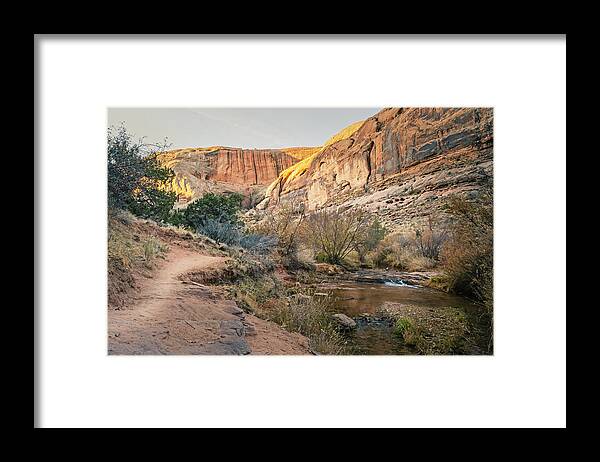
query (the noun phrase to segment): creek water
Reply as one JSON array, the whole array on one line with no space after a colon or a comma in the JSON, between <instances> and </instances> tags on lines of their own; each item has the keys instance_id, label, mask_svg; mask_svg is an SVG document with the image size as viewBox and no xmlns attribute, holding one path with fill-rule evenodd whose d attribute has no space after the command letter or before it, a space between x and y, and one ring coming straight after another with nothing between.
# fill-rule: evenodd
<instances>
[{"instance_id":1,"label":"creek water","mask_svg":"<svg viewBox=\"0 0 600 462\"><path fill-rule=\"evenodd\" d=\"M357 328L347 334L354 354L375 355L404 354L415 354L413 350L403 345L394 334L394 328L391 321L367 315L375 315L383 306L387 302L426 307L433 310L445 307L451 307L459 309L467 315L471 315L477 312L478 308L475 304L464 298L425 287L407 284L400 280L383 283L341 282L327 288L333 299L334 310L339 313L343 313L357 321Z\"/></svg>"}]
</instances>

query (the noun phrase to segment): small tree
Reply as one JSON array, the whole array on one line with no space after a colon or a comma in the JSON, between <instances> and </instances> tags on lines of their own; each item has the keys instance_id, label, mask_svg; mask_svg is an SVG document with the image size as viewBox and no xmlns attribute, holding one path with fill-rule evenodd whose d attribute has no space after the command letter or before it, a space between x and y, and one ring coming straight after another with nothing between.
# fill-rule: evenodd
<instances>
[{"instance_id":1,"label":"small tree","mask_svg":"<svg viewBox=\"0 0 600 462\"><path fill-rule=\"evenodd\" d=\"M370 224L364 234L364 238L356 243L356 250L358 254L361 265L364 265L367 253L373 251L383 239L387 231L376 217Z\"/></svg>"},{"instance_id":2,"label":"small tree","mask_svg":"<svg viewBox=\"0 0 600 462\"><path fill-rule=\"evenodd\" d=\"M493 294L493 197L491 185L484 187L478 196L470 200L457 196L450 198L446 207L447 211L452 217L451 236L442 251L442 261L444 265L445 271L449 278L449 286L451 290L471 297L481 302L485 310L489 324L490 340L489 349L492 350Z\"/></svg>"},{"instance_id":3,"label":"small tree","mask_svg":"<svg viewBox=\"0 0 600 462\"><path fill-rule=\"evenodd\" d=\"M237 193L223 194L208 193L189 204L183 213L184 221L187 227L195 230L207 224L208 220L223 223L228 223L235 226L238 226L238 213L241 207L243 196Z\"/></svg>"},{"instance_id":4,"label":"small tree","mask_svg":"<svg viewBox=\"0 0 600 462\"><path fill-rule=\"evenodd\" d=\"M344 264L344 260L351 251L356 250L358 243L363 242L371 224L369 217L362 209L354 209L343 213L327 211L319 211L309 216L306 222L306 237L316 251L323 254L325 261L335 264Z\"/></svg>"},{"instance_id":5,"label":"small tree","mask_svg":"<svg viewBox=\"0 0 600 462\"><path fill-rule=\"evenodd\" d=\"M108 174L108 204L110 209L123 209L127 208L130 202L133 191L144 174L145 168L143 159L141 154L143 147L141 142L135 142L123 125L119 127L110 127L108 130L108 156L107 160Z\"/></svg>"},{"instance_id":6,"label":"small tree","mask_svg":"<svg viewBox=\"0 0 600 462\"><path fill-rule=\"evenodd\" d=\"M297 202L289 201L281 204L275 209L271 211L255 229L258 232L276 237L278 243L277 247L280 254L284 256L291 256L295 255L298 249L302 226L306 217L305 213L304 204Z\"/></svg>"},{"instance_id":7,"label":"small tree","mask_svg":"<svg viewBox=\"0 0 600 462\"><path fill-rule=\"evenodd\" d=\"M142 139L136 141L123 125L116 127L109 127L108 134L107 166L108 172L108 202L109 210L116 209L127 209L136 215L157 220L166 220L176 200L176 193L167 191L166 184L175 175L171 169L162 167L157 157L158 152L167 148L166 144L162 146L144 143Z\"/></svg>"},{"instance_id":8,"label":"small tree","mask_svg":"<svg viewBox=\"0 0 600 462\"><path fill-rule=\"evenodd\" d=\"M437 261L439 258L442 247L447 238L447 230L439 225L430 215L426 226L415 229L415 242L420 254L424 257Z\"/></svg>"}]
</instances>

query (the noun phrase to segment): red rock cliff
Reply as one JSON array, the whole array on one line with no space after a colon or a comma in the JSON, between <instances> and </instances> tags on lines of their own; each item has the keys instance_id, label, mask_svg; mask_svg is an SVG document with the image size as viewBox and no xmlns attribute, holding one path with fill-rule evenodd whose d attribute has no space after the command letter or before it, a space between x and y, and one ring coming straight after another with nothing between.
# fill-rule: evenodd
<instances>
[{"instance_id":1,"label":"red rock cliff","mask_svg":"<svg viewBox=\"0 0 600 462\"><path fill-rule=\"evenodd\" d=\"M368 119L347 137L325 147L306 163L300 173L290 175L285 172L269 187L266 199L260 204L260 208L273 207L285 200L303 201L309 210L332 206L362 206L377 214L386 224L398 228L423 220L428 216L439 211L442 203L439 199L455 193L466 194L478 190L485 181L492 176L493 111L489 108L388 108Z\"/></svg>"},{"instance_id":2,"label":"red rock cliff","mask_svg":"<svg viewBox=\"0 0 600 462\"><path fill-rule=\"evenodd\" d=\"M295 163L296 159L281 151L277 150L254 150L230 148L222 148L217 151L213 158L213 164L210 172L208 178L215 181L249 186L258 185L267 185L273 181L282 171Z\"/></svg>"},{"instance_id":3,"label":"red rock cliff","mask_svg":"<svg viewBox=\"0 0 600 462\"><path fill-rule=\"evenodd\" d=\"M172 182L171 189L179 194L182 199L191 200L207 192L220 192L231 191L246 192L263 188L277 178L280 172L297 162L296 158L281 150L273 149L263 149L259 150L222 147L213 147L209 148L196 148L182 149L161 153L159 157L162 164L172 169L175 173L175 177Z\"/></svg>"}]
</instances>

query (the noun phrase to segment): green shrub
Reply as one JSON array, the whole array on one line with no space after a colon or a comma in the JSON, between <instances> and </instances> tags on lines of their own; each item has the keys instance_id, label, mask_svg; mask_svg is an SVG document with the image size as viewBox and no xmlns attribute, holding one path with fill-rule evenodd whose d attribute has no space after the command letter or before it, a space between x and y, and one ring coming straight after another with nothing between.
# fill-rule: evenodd
<instances>
[{"instance_id":1,"label":"green shrub","mask_svg":"<svg viewBox=\"0 0 600 462\"><path fill-rule=\"evenodd\" d=\"M322 252L318 252L315 256L315 261L318 263L328 263L329 261L328 255L326 253Z\"/></svg>"},{"instance_id":2,"label":"green shrub","mask_svg":"<svg viewBox=\"0 0 600 462\"><path fill-rule=\"evenodd\" d=\"M395 327L395 333L400 336L403 336L404 333L413 328L413 325L411 320L407 318L400 318L396 320Z\"/></svg>"},{"instance_id":3,"label":"green shrub","mask_svg":"<svg viewBox=\"0 0 600 462\"><path fill-rule=\"evenodd\" d=\"M166 221L177 198L175 193L166 191L165 186L174 174L171 169L162 167L157 158L157 154L161 147L144 143L143 139L136 142L124 126L110 127L108 131L107 152L107 162L108 184L107 188L109 212L120 209L128 210L140 217L153 219L159 221Z\"/></svg>"},{"instance_id":4,"label":"green shrub","mask_svg":"<svg viewBox=\"0 0 600 462\"><path fill-rule=\"evenodd\" d=\"M176 227L182 227L180 228L186 227L186 223L185 212L184 210L171 210L171 211L167 220L168 223Z\"/></svg>"},{"instance_id":5,"label":"green shrub","mask_svg":"<svg viewBox=\"0 0 600 462\"><path fill-rule=\"evenodd\" d=\"M184 225L194 230L207 225L207 223L213 223L218 222L231 224L235 226L239 225L238 214L241 208L243 196L237 193L223 194L208 193L200 198L190 203L183 212L182 217L176 218L182 218ZM208 224L209 227L213 224Z\"/></svg>"}]
</instances>

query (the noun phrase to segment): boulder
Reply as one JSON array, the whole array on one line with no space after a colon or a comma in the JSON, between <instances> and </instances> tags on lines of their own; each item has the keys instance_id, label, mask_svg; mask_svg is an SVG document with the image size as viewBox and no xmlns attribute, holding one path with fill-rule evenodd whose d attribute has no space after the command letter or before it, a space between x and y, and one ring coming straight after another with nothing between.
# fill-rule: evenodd
<instances>
[{"instance_id":1,"label":"boulder","mask_svg":"<svg viewBox=\"0 0 600 462\"><path fill-rule=\"evenodd\" d=\"M353 319L346 315L341 313L338 313L333 315L333 319L341 326L348 329L352 329L356 327L356 323Z\"/></svg>"}]
</instances>

